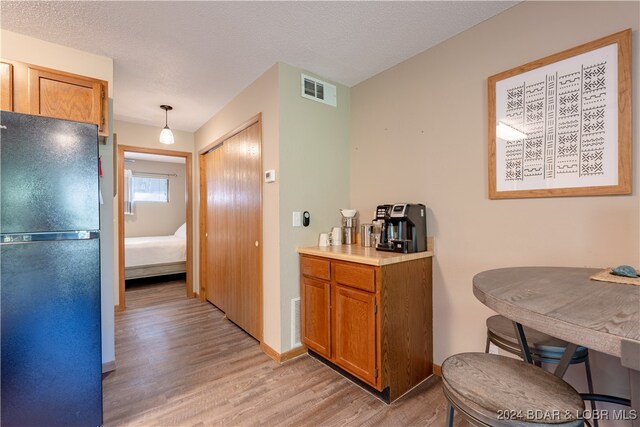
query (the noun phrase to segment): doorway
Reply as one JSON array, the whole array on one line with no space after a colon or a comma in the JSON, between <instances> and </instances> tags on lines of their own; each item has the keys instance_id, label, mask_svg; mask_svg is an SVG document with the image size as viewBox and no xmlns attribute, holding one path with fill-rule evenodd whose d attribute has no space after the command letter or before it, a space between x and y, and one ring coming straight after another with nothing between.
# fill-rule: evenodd
<instances>
[{"instance_id":1,"label":"doorway","mask_svg":"<svg viewBox=\"0 0 640 427\"><path fill-rule=\"evenodd\" d=\"M261 116L258 115L228 134L203 149L199 153L200 181L200 249L201 298L205 299L225 313L226 317L259 341L263 339L262 302L262 206Z\"/></svg>"},{"instance_id":2,"label":"doorway","mask_svg":"<svg viewBox=\"0 0 640 427\"><path fill-rule=\"evenodd\" d=\"M118 146L118 214L119 274L119 293L117 309L124 310L126 306L125 295L125 283L127 272L125 265L125 169L125 154L148 156L165 156L183 160L185 166L184 170L186 186L185 191L185 226L175 230L175 234L184 235L186 247L186 260L184 266L186 275L185 288L186 296L191 299L194 295L192 285L193 281L192 242L192 155L188 152L177 151L129 146ZM156 266L149 267L147 271L142 269L133 274L167 274L167 268L176 268L168 265L174 263L161 263ZM147 172L141 176L148 176L150 182L155 172ZM158 183L149 182L151 186ZM128 273L131 275L131 268ZM163 191L159 191L160 196Z\"/></svg>"}]
</instances>

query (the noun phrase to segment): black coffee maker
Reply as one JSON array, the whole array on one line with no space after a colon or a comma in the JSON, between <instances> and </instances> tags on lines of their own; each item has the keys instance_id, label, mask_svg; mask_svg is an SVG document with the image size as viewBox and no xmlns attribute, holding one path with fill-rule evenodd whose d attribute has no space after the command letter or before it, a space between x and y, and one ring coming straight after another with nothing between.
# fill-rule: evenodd
<instances>
[{"instance_id":1,"label":"black coffee maker","mask_svg":"<svg viewBox=\"0 0 640 427\"><path fill-rule=\"evenodd\" d=\"M401 203L403 204L385 205L381 205L377 207L376 216L376 220L383 220L379 238L376 246L376 250L405 253L410 253L426 251L426 207L422 204L415 204Z\"/></svg>"}]
</instances>

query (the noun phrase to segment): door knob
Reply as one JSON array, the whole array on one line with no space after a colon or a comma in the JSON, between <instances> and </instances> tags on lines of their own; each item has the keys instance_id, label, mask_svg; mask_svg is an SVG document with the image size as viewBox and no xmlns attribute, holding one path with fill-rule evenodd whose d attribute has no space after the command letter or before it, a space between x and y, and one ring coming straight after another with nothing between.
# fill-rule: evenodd
<instances>
[{"instance_id":1,"label":"door knob","mask_svg":"<svg viewBox=\"0 0 640 427\"><path fill-rule=\"evenodd\" d=\"M257 239L255 242L255 246L258 247L259 246L259 242Z\"/></svg>"}]
</instances>

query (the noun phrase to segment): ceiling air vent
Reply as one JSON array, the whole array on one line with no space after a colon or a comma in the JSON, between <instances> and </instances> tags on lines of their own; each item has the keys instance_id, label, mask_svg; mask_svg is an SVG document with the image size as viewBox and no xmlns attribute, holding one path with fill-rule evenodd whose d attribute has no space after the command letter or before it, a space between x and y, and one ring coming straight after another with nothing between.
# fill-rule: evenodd
<instances>
[{"instance_id":1,"label":"ceiling air vent","mask_svg":"<svg viewBox=\"0 0 640 427\"><path fill-rule=\"evenodd\" d=\"M336 86L301 73L301 96L305 98L320 102L336 107L337 103L337 97Z\"/></svg>"}]
</instances>

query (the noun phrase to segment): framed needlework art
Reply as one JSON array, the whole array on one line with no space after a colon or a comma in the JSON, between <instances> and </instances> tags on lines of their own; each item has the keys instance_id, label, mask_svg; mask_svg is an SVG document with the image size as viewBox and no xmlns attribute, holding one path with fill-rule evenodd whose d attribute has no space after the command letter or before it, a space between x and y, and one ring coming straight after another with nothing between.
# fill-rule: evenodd
<instances>
[{"instance_id":1,"label":"framed needlework art","mask_svg":"<svg viewBox=\"0 0 640 427\"><path fill-rule=\"evenodd\" d=\"M489 126L489 195L490 199L627 194L631 194L631 30L626 30L526 64L488 78Z\"/></svg>"}]
</instances>

